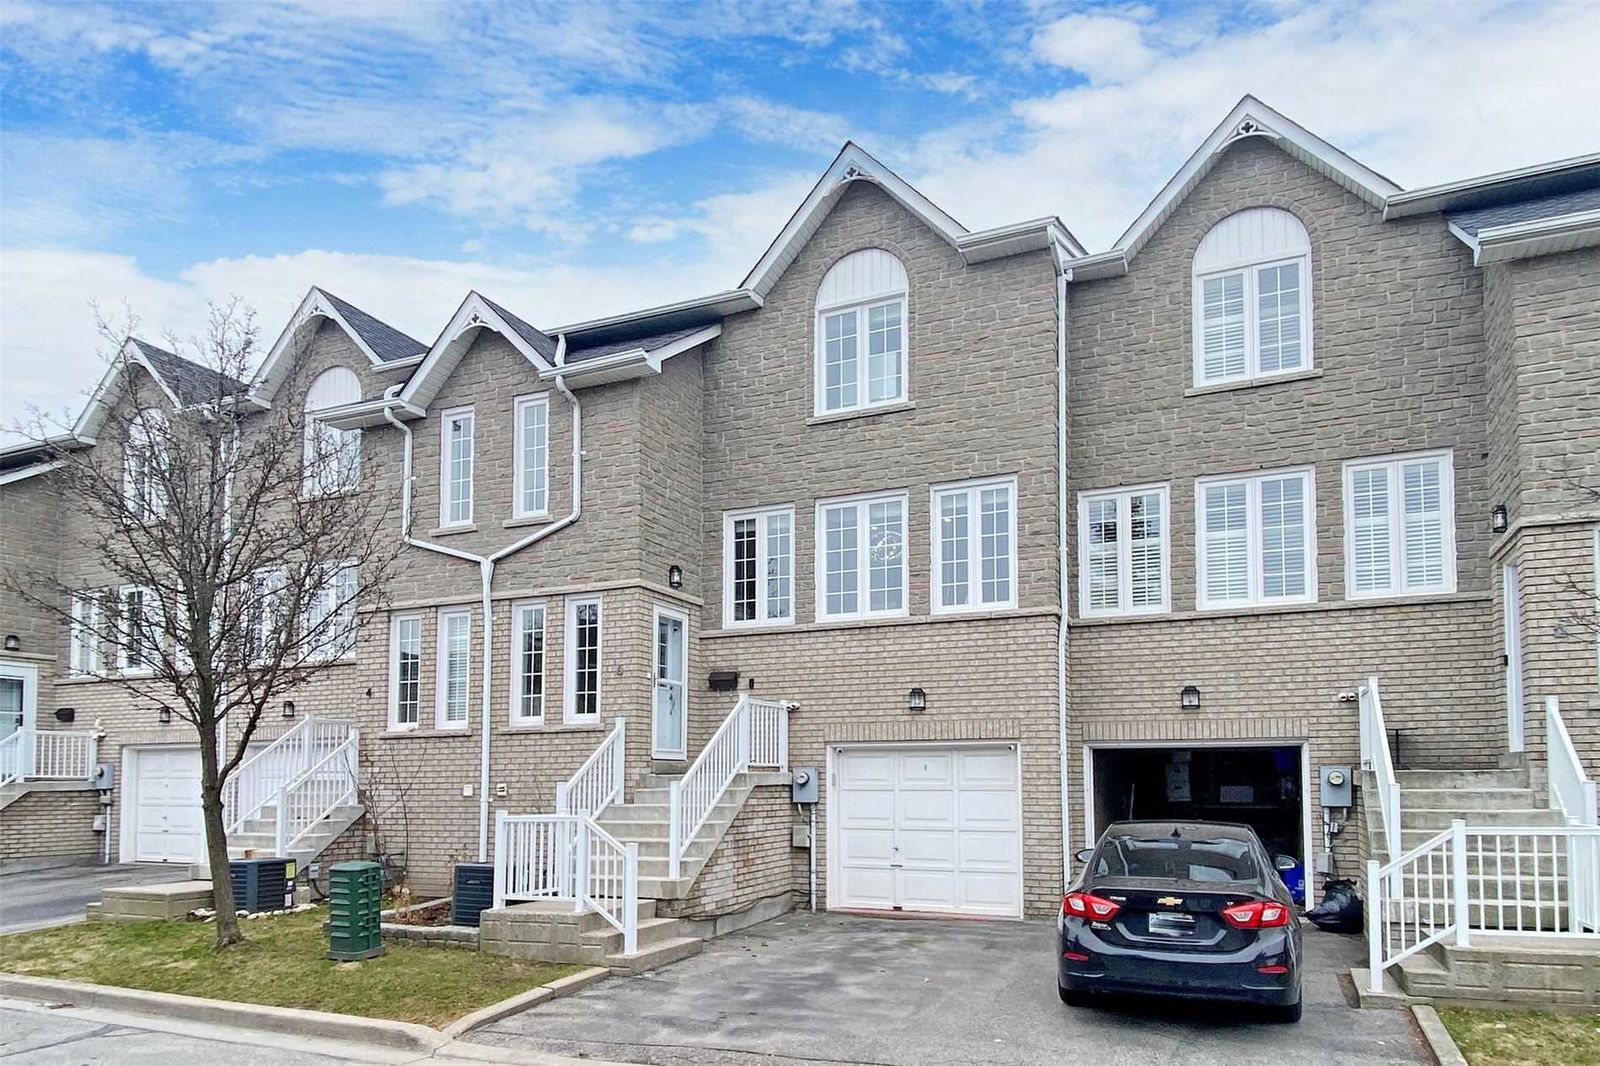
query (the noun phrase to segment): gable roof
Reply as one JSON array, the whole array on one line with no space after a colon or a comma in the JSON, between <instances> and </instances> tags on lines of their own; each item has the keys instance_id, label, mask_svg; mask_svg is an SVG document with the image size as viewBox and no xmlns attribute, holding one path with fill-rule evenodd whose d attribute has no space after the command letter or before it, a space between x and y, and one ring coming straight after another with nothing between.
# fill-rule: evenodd
<instances>
[{"instance_id":1,"label":"gable roof","mask_svg":"<svg viewBox=\"0 0 1600 1066\"><path fill-rule=\"evenodd\" d=\"M539 371L552 369L561 347L559 341L540 331L474 290L470 292L396 397L399 402L419 411L424 410L430 405L462 357L484 328L500 333Z\"/></svg>"},{"instance_id":2,"label":"gable roof","mask_svg":"<svg viewBox=\"0 0 1600 1066\"><path fill-rule=\"evenodd\" d=\"M1552 254L1600 245L1600 186L1552 195L1521 200L1446 214L1450 232L1472 250L1474 264L1479 265Z\"/></svg>"},{"instance_id":3,"label":"gable roof","mask_svg":"<svg viewBox=\"0 0 1600 1066\"><path fill-rule=\"evenodd\" d=\"M541 331L486 297L481 297L484 303L491 309L531 347L547 359L555 359L558 346L555 338Z\"/></svg>"},{"instance_id":4,"label":"gable roof","mask_svg":"<svg viewBox=\"0 0 1600 1066\"><path fill-rule=\"evenodd\" d=\"M108 367L74 426L70 436L87 443L93 442L112 406L119 396L125 374L131 367L140 367L148 373L174 408L186 408L219 400L242 399L250 392L247 384L207 366L156 346L138 338L132 338Z\"/></svg>"},{"instance_id":5,"label":"gable roof","mask_svg":"<svg viewBox=\"0 0 1600 1066\"><path fill-rule=\"evenodd\" d=\"M1451 212L1447 216L1452 226L1475 237L1484 231L1514 224L1540 222L1587 212L1600 211L1600 186L1562 194L1463 211Z\"/></svg>"},{"instance_id":6,"label":"gable roof","mask_svg":"<svg viewBox=\"0 0 1600 1066\"><path fill-rule=\"evenodd\" d=\"M287 375L290 365L290 356L299 340L325 320L337 324L366 356L373 368L381 372L397 371L416 365L426 353L427 346L317 286L312 286L305 295L256 374L252 384L257 396L267 402Z\"/></svg>"},{"instance_id":7,"label":"gable roof","mask_svg":"<svg viewBox=\"0 0 1600 1066\"><path fill-rule=\"evenodd\" d=\"M327 291L319 289L343 319L345 324L361 339L376 358L385 363L422 357L427 351L427 345L394 328Z\"/></svg>"}]
</instances>

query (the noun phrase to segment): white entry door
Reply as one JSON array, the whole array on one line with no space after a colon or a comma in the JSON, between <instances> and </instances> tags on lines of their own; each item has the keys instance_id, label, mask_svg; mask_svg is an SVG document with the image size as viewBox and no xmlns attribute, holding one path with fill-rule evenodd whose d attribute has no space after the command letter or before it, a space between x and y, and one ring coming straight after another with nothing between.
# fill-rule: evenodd
<instances>
[{"instance_id":1,"label":"white entry door","mask_svg":"<svg viewBox=\"0 0 1600 1066\"><path fill-rule=\"evenodd\" d=\"M148 748L137 751L131 767L133 791L133 857L135 861L202 862L205 856L200 784L200 754L198 748Z\"/></svg>"},{"instance_id":2,"label":"white entry door","mask_svg":"<svg viewBox=\"0 0 1600 1066\"><path fill-rule=\"evenodd\" d=\"M37 688L37 673L35 667L0 663L0 742L22 731L24 736L0 746L0 779L32 773L33 763L32 749L27 746L30 737L24 732L35 727Z\"/></svg>"},{"instance_id":3,"label":"white entry door","mask_svg":"<svg viewBox=\"0 0 1600 1066\"><path fill-rule=\"evenodd\" d=\"M1015 746L919 746L898 748L848 747L836 751L832 785L829 906L836 909L894 910L1017 917L1021 915L1021 841L1018 758Z\"/></svg>"},{"instance_id":4,"label":"white entry door","mask_svg":"<svg viewBox=\"0 0 1600 1066\"><path fill-rule=\"evenodd\" d=\"M687 656L686 634L687 616L669 608L657 607L654 613L654 675L653 754L657 757L683 758L686 754L685 731L685 711Z\"/></svg>"}]
</instances>

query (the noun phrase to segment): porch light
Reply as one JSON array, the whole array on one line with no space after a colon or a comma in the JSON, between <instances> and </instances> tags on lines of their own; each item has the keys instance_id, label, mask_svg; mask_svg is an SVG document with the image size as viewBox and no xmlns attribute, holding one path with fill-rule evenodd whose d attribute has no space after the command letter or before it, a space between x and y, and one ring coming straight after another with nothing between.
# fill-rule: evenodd
<instances>
[{"instance_id":1,"label":"porch light","mask_svg":"<svg viewBox=\"0 0 1600 1066\"><path fill-rule=\"evenodd\" d=\"M1508 509L1504 503L1498 503L1491 510L1491 531L1495 533L1504 533L1508 527Z\"/></svg>"},{"instance_id":2,"label":"porch light","mask_svg":"<svg viewBox=\"0 0 1600 1066\"><path fill-rule=\"evenodd\" d=\"M675 590L681 589L683 585L683 571L681 566L674 564L669 566L668 575L668 581L669 587Z\"/></svg>"},{"instance_id":3,"label":"porch light","mask_svg":"<svg viewBox=\"0 0 1600 1066\"><path fill-rule=\"evenodd\" d=\"M295 703L291 700L285 700L282 706L282 717L286 719L291 719L295 717Z\"/></svg>"},{"instance_id":4,"label":"porch light","mask_svg":"<svg viewBox=\"0 0 1600 1066\"><path fill-rule=\"evenodd\" d=\"M4 638L4 650L8 652L16 652L20 651L20 638L15 634L7 634Z\"/></svg>"},{"instance_id":5,"label":"porch light","mask_svg":"<svg viewBox=\"0 0 1600 1066\"><path fill-rule=\"evenodd\" d=\"M1180 708L1186 711L1193 711L1201 708L1201 698L1200 691L1197 687L1190 685L1183 688L1180 694Z\"/></svg>"},{"instance_id":6,"label":"porch light","mask_svg":"<svg viewBox=\"0 0 1600 1066\"><path fill-rule=\"evenodd\" d=\"M164 706L159 709L158 716L159 723L162 725L167 725L171 724L172 718L172 712L170 708Z\"/></svg>"},{"instance_id":7,"label":"porch light","mask_svg":"<svg viewBox=\"0 0 1600 1066\"><path fill-rule=\"evenodd\" d=\"M927 704L927 700L925 690L919 687L913 687L908 694L908 712L913 713L921 713L925 711Z\"/></svg>"}]
</instances>

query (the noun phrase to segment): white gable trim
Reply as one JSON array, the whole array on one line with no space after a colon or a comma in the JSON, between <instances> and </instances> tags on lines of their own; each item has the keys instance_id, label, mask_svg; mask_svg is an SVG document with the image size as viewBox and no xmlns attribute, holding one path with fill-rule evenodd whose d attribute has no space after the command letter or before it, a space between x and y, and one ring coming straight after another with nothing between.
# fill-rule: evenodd
<instances>
[{"instance_id":1,"label":"white gable trim","mask_svg":"<svg viewBox=\"0 0 1600 1066\"><path fill-rule=\"evenodd\" d=\"M267 358L255 375L251 390L253 398L268 402L286 377L290 367L288 360L292 349L305 330L314 328L323 318L333 322L344 331L368 359L374 368L388 369L393 367L379 357L341 315L330 299L316 286L312 285L274 344ZM411 361L400 361L402 365L413 365Z\"/></svg>"},{"instance_id":2,"label":"white gable trim","mask_svg":"<svg viewBox=\"0 0 1600 1066\"><path fill-rule=\"evenodd\" d=\"M65 460L52 460L0 473L0 486L10 485L57 469L65 465Z\"/></svg>"},{"instance_id":3,"label":"white gable trim","mask_svg":"<svg viewBox=\"0 0 1600 1066\"><path fill-rule=\"evenodd\" d=\"M642 348L629 349L573 364L561 363L539 372L541 380L552 380L559 376L575 389L661 373L662 364L668 359L693 349L719 336L723 327L716 323L649 352Z\"/></svg>"},{"instance_id":4,"label":"white gable trim","mask_svg":"<svg viewBox=\"0 0 1600 1066\"><path fill-rule=\"evenodd\" d=\"M492 308L484 298L474 291L469 293L398 397L407 404L425 410L435 397L481 330L490 329L504 336L522 356L541 373L552 368L552 364L534 348Z\"/></svg>"},{"instance_id":5,"label":"white gable trim","mask_svg":"<svg viewBox=\"0 0 1600 1066\"><path fill-rule=\"evenodd\" d=\"M72 437L87 442L93 442L119 395L118 389L127 370L134 365L140 367L151 377L175 411L182 406L177 396L145 357L136 343L129 341L105 372L71 431Z\"/></svg>"}]
</instances>

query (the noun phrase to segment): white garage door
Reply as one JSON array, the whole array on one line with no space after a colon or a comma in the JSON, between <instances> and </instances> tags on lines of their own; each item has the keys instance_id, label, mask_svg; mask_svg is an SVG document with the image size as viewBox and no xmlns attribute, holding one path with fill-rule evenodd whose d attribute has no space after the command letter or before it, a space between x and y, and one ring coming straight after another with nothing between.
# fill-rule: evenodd
<instances>
[{"instance_id":1,"label":"white garage door","mask_svg":"<svg viewBox=\"0 0 1600 1066\"><path fill-rule=\"evenodd\" d=\"M134 785L133 835L135 861L197 862L204 860L204 833L201 808L199 749L167 748L149 748L138 751L130 767Z\"/></svg>"},{"instance_id":2,"label":"white garage door","mask_svg":"<svg viewBox=\"0 0 1600 1066\"><path fill-rule=\"evenodd\" d=\"M850 909L886 909L1016 917L1021 915L1021 844L1018 760L1014 745L880 748L851 747L838 750L834 767L831 907Z\"/></svg>"}]
</instances>

